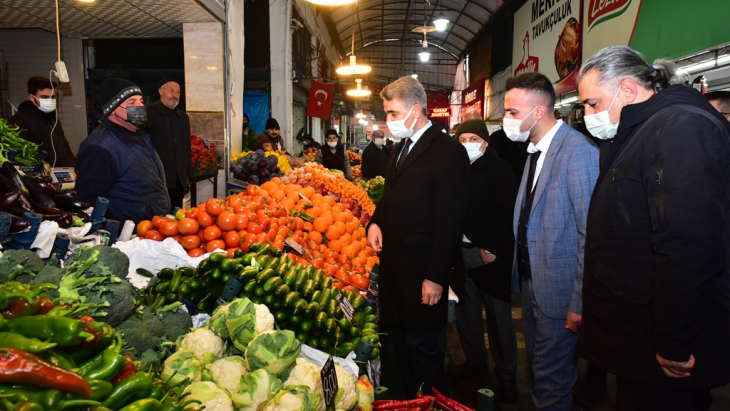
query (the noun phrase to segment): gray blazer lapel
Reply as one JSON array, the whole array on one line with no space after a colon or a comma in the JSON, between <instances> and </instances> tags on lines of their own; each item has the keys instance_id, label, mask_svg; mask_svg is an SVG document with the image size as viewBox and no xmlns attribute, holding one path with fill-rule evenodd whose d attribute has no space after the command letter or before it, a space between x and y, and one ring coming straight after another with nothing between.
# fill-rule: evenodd
<instances>
[{"instance_id":1,"label":"gray blazer lapel","mask_svg":"<svg viewBox=\"0 0 730 411\"><path fill-rule=\"evenodd\" d=\"M545 189L552 173L552 168L556 156L562 145L566 131L563 127L568 127L563 124L558 130L553 138L543 161L543 163L537 183L535 188L535 192L531 210L530 210L531 215L539 201Z\"/></svg>"}]
</instances>

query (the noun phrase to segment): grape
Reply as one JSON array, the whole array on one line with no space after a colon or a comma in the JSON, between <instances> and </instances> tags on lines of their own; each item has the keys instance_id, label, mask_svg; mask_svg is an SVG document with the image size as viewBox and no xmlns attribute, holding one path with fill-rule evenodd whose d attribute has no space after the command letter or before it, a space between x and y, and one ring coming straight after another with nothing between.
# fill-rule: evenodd
<instances>
[{"instance_id":1,"label":"grape","mask_svg":"<svg viewBox=\"0 0 730 411\"><path fill-rule=\"evenodd\" d=\"M270 170L271 172L277 174L275 173L280 173L280 171L281 171L279 167L275 165L276 166L273 166Z\"/></svg>"},{"instance_id":2,"label":"grape","mask_svg":"<svg viewBox=\"0 0 730 411\"><path fill-rule=\"evenodd\" d=\"M267 179L270 175L270 173L268 169L261 169L259 172L259 176L263 179Z\"/></svg>"},{"instance_id":3,"label":"grape","mask_svg":"<svg viewBox=\"0 0 730 411\"><path fill-rule=\"evenodd\" d=\"M269 165L268 161L265 159L260 159L257 164L259 169L267 169Z\"/></svg>"},{"instance_id":4,"label":"grape","mask_svg":"<svg viewBox=\"0 0 730 411\"><path fill-rule=\"evenodd\" d=\"M246 168L249 172L250 173L255 173L258 171L258 167L256 162L251 162L249 163L248 163Z\"/></svg>"},{"instance_id":5,"label":"grape","mask_svg":"<svg viewBox=\"0 0 730 411\"><path fill-rule=\"evenodd\" d=\"M244 172L240 172L242 173L237 174L236 178L240 180L245 181L249 178L249 174L248 174Z\"/></svg>"},{"instance_id":6,"label":"grape","mask_svg":"<svg viewBox=\"0 0 730 411\"><path fill-rule=\"evenodd\" d=\"M260 180L259 176L255 175L251 175L247 180L250 184L258 185L260 184Z\"/></svg>"},{"instance_id":7,"label":"grape","mask_svg":"<svg viewBox=\"0 0 730 411\"><path fill-rule=\"evenodd\" d=\"M266 158L270 166L274 166L278 164L278 159L276 156L272 155L267 157Z\"/></svg>"},{"instance_id":8,"label":"grape","mask_svg":"<svg viewBox=\"0 0 730 411\"><path fill-rule=\"evenodd\" d=\"M265 155L265 151L261 149L259 149L255 151L255 154L261 157Z\"/></svg>"}]
</instances>

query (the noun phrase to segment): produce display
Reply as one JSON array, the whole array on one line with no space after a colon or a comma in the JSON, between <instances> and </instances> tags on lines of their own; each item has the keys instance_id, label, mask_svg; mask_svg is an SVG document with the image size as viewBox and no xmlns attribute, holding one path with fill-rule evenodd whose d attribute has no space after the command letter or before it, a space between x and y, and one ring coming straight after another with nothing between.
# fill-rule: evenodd
<instances>
[{"instance_id":1,"label":"produce display","mask_svg":"<svg viewBox=\"0 0 730 411\"><path fill-rule=\"evenodd\" d=\"M303 156L302 156L306 161L314 163L316 159L316 155L318 150L317 148L311 147L304 151Z\"/></svg>"},{"instance_id":2,"label":"produce display","mask_svg":"<svg viewBox=\"0 0 730 411\"><path fill-rule=\"evenodd\" d=\"M14 159L14 161L25 166L30 167L40 164L39 157L39 145L35 143L22 139L19 135L20 129L18 126L12 126L4 119L0 118L0 141L2 141L2 150L12 150L16 152Z\"/></svg>"},{"instance_id":3,"label":"produce display","mask_svg":"<svg viewBox=\"0 0 730 411\"><path fill-rule=\"evenodd\" d=\"M255 152L243 152L231 157L231 161L230 170L233 174L234 178L241 180L250 184L259 185L270 180L275 177L280 177L291 169L286 155L278 153L274 151L265 151L260 149Z\"/></svg>"},{"instance_id":4,"label":"produce display","mask_svg":"<svg viewBox=\"0 0 730 411\"><path fill-rule=\"evenodd\" d=\"M352 167L353 178L356 179L361 178L362 176L362 174L361 165L356 165Z\"/></svg>"},{"instance_id":5,"label":"produce display","mask_svg":"<svg viewBox=\"0 0 730 411\"><path fill-rule=\"evenodd\" d=\"M384 190L384 179L381 175L374 178L366 181L362 180L357 181L356 184L361 187L367 192L368 196L373 203L377 205L382 198Z\"/></svg>"},{"instance_id":6,"label":"produce display","mask_svg":"<svg viewBox=\"0 0 730 411\"><path fill-rule=\"evenodd\" d=\"M202 172L207 172L211 170L217 169L220 163L220 158L216 153L215 148L216 146L214 142L209 142L191 133L191 166L197 173Z\"/></svg>"},{"instance_id":7,"label":"produce display","mask_svg":"<svg viewBox=\"0 0 730 411\"><path fill-rule=\"evenodd\" d=\"M347 151L348 159L350 163L352 166L359 165L360 165L362 161L362 157L355 152L351 151ZM356 150L358 149L353 149Z\"/></svg>"}]
</instances>

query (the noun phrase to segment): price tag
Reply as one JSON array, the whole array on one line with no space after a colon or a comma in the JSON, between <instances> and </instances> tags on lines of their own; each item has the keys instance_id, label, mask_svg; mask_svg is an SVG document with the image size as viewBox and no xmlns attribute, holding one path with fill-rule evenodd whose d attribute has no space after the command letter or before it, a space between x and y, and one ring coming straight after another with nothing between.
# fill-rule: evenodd
<instances>
[{"instance_id":1,"label":"price tag","mask_svg":"<svg viewBox=\"0 0 730 411\"><path fill-rule=\"evenodd\" d=\"M203 139L203 142L207 149L210 149L211 148L210 141L206 139Z\"/></svg>"},{"instance_id":2,"label":"price tag","mask_svg":"<svg viewBox=\"0 0 730 411\"><path fill-rule=\"evenodd\" d=\"M321 377L326 408L328 410L334 410L335 403L335 399L338 389L338 383L333 357L329 356L320 373Z\"/></svg>"},{"instance_id":3,"label":"price tag","mask_svg":"<svg viewBox=\"0 0 730 411\"><path fill-rule=\"evenodd\" d=\"M338 290L338 293L336 299L346 318L350 321L352 321L354 317L355 310L350 301L346 298L345 294Z\"/></svg>"},{"instance_id":4,"label":"price tag","mask_svg":"<svg viewBox=\"0 0 730 411\"><path fill-rule=\"evenodd\" d=\"M311 204L312 204L311 200L306 196L303 193L299 192L298 195L299 195L301 199L303 199L307 201Z\"/></svg>"},{"instance_id":5,"label":"price tag","mask_svg":"<svg viewBox=\"0 0 730 411\"><path fill-rule=\"evenodd\" d=\"M290 237L283 241L298 253L303 256L311 257L304 247Z\"/></svg>"}]
</instances>

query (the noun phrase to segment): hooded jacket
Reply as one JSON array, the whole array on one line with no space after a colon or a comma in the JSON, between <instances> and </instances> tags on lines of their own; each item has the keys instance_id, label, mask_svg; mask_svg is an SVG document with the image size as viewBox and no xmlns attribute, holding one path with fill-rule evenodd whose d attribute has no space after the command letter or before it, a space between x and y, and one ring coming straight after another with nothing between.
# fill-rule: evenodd
<instances>
[{"instance_id":1,"label":"hooded jacket","mask_svg":"<svg viewBox=\"0 0 730 411\"><path fill-rule=\"evenodd\" d=\"M56 120L56 110L50 113L45 113L39 110L33 102L29 101L25 101L18 106L18 111L10 118L9 122L19 126L21 130L19 134L21 138L39 145L39 149L47 152L46 160L51 166L60 167L74 167L76 164L76 158L71 149L62 129L60 121L53 127Z\"/></svg>"},{"instance_id":2,"label":"hooded jacket","mask_svg":"<svg viewBox=\"0 0 730 411\"><path fill-rule=\"evenodd\" d=\"M617 133L602 161L601 172L593 193L587 220L583 301L583 320L577 352L589 362L626 379L659 386L714 387L726 384L730 378L730 275L730 124L694 89L677 85L669 87L644 102L623 107ZM664 374L655 358L656 354L673 361L687 361L692 354L697 360L689 378L669 378Z\"/></svg>"}]
</instances>

